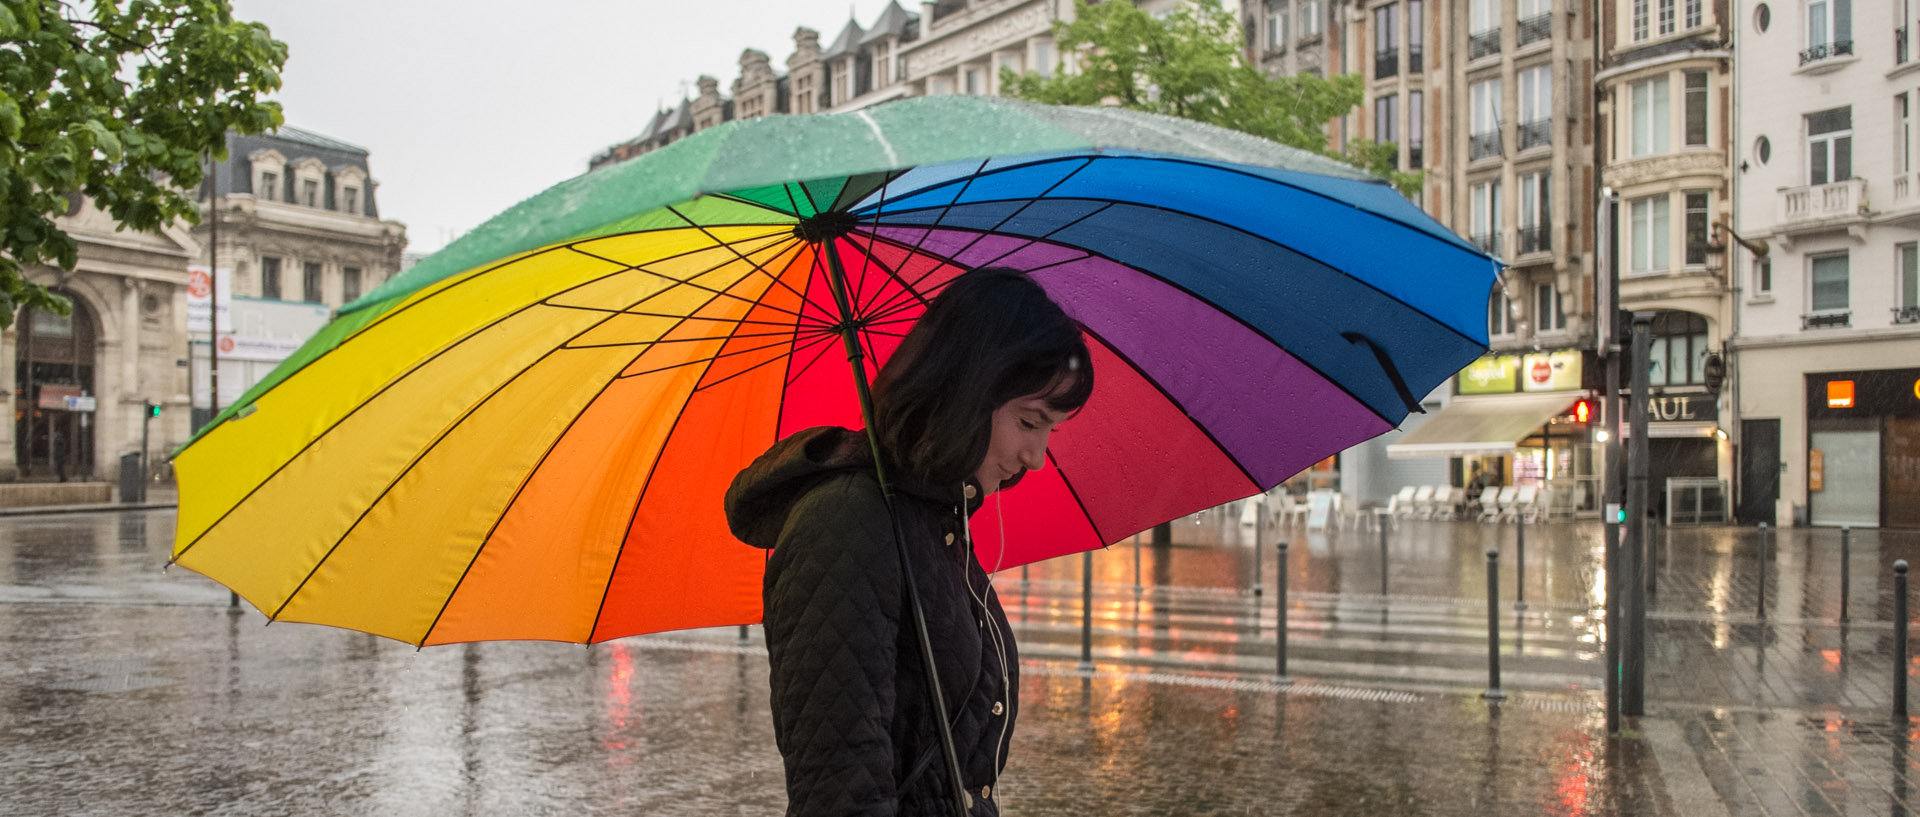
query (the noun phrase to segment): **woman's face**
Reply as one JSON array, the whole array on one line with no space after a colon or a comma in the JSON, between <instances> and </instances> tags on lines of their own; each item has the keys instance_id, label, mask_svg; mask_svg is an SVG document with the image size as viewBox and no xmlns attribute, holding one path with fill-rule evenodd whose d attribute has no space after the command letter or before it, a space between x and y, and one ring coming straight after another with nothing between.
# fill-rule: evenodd
<instances>
[{"instance_id":1,"label":"woman's face","mask_svg":"<svg viewBox=\"0 0 1920 817\"><path fill-rule=\"evenodd\" d=\"M976 471L975 478L987 495L992 493L1021 473L1044 467L1050 434L1069 416L1048 407L1044 392L1015 398L997 408L992 414L990 443L986 456Z\"/></svg>"}]
</instances>

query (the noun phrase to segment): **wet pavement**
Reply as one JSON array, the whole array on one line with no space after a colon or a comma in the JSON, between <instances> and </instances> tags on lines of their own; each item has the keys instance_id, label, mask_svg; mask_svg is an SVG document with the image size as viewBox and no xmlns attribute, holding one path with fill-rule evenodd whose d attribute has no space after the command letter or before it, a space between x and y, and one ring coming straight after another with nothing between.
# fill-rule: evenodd
<instances>
[{"instance_id":1,"label":"wet pavement","mask_svg":"<svg viewBox=\"0 0 1920 817\"><path fill-rule=\"evenodd\" d=\"M1009 814L1464 814L1907 814L1920 770L1911 754L1913 724L1891 722L1891 560L1920 557L1920 536L1854 533L1848 628L1838 627L1838 532L1786 531L1769 547L1766 620L1756 616L1762 577L1753 532L1719 528L1664 531L1649 655L1649 712L1620 739L1606 739L1600 703L1599 526L1584 522L1528 527L1525 584L1517 584L1513 526L1410 521L1389 532L1385 596L1377 531L1287 532L1289 687L1275 684L1277 547L1252 548L1253 532L1224 509L1179 523L1174 548L1139 547L1139 592L1130 542L1094 556L1093 670L1081 670L1081 559L1061 559L997 577L1023 645L1022 719L999 796ZM756 627L742 646L734 629L624 639L592 647L522 642L416 649L358 633L265 621L252 610L228 611L226 591L187 571L160 572L171 536L172 512L144 511L0 518L0 769L0 814L772 814L785 804L766 705L766 663ZM1503 703L1486 702L1486 546L1501 546Z\"/></svg>"}]
</instances>

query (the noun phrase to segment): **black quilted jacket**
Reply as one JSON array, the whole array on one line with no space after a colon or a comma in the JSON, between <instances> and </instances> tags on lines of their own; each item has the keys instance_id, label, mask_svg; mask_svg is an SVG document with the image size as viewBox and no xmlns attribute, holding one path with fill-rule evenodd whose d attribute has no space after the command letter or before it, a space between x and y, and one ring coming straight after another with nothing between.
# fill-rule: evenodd
<instances>
[{"instance_id":1,"label":"black quilted jacket","mask_svg":"<svg viewBox=\"0 0 1920 817\"><path fill-rule=\"evenodd\" d=\"M951 815L948 777L940 762L922 664L908 611L894 537L864 434L837 428L814 428L783 439L736 477L726 497L727 518L736 537L772 550L763 588L775 735L785 766L790 815ZM998 815L996 784L1017 712L1018 662L1006 618L983 570L967 551L961 515L977 509L979 500L965 498L962 484L939 488L914 483L899 467L888 471L925 613L973 815Z\"/></svg>"}]
</instances>

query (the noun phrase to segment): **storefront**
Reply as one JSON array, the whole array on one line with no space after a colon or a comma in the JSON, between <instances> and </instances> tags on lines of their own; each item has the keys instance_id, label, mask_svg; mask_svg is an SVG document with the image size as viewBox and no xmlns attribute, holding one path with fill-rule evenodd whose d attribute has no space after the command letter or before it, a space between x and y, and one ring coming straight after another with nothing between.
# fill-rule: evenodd
<instances>
[{"instance_id":1,"label":"storefront","mask_svg":"<svg viewBox=\"0 0 1920 817\"><path fill-rule=\"evenodd\" d=\"M1583 383L1585 356L1581 350L1570 349L1517 355L1489 355L1465 368L1456 379L1457 396L1430 420L1387 446L1392 458L1449 457L1453 485L1463 487L1473 482L1476 472L1485 486L1532 485L1542 487L1550 513L1570 513L1595 508L1600 495L1592 433L1596 420Z\"/></svg>"},{"instance_id":2,"label":"storefront","mask_svg":"<svg viewBox=\"0 0 1920 817\"><path fill-rule=\"evenodd\" d=\"M1814 525L1920 529L1920 368L1817 373L1806 374L1808 520Z\"/></svg>"}]
</instances>

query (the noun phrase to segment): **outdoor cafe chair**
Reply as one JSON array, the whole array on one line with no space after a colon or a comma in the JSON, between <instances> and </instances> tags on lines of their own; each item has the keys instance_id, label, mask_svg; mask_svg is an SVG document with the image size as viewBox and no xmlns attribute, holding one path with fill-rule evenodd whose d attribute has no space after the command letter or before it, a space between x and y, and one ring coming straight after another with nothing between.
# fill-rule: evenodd
<instances>
[{"instance_id":1,"label":"outdoor cafe chair","mask_svg":"<svg viewBox=\"0 0 1920 817\"><path fill-rule=\"evenodd\" d=\"M1480 519L1484 520L1497 512L1497 502L1500 489L1499 486L1486 486L1474 502L1473 506L1467 509L1468 512L1476 513Z\"/></svg>"},{"instance_id":2,"label":"outdoor cafe chair","mask_svg":"<svg viewBox=\"0 0 1920 817\"><path fill-rule=\"evenodd\" d=\"M1417 518L1424 519L1431 519L1433 510L1433 498L1435 491L1435 487L1430 485L1422 485L1417 488L1413 501L1412 515Z\"/></svg>"},{"instance_id":3,"label":"outdoor cafe chair","mask_svg":"<svg viewBox=\"0 0 1920 817\"><path fill-rule=\"evenodd\" d=\"M1498 491L1495 500L1485 503L1481 513L1481 521L1492 522L1497 521L1510 510L1515 498L1517 489L1514 485L1488 489Z\"/></svg>"}]
</instances>

